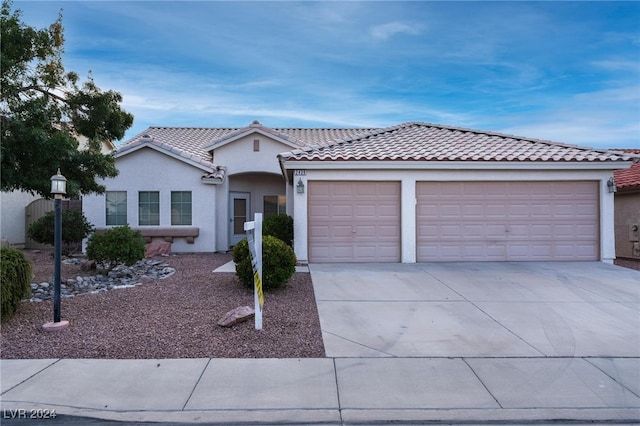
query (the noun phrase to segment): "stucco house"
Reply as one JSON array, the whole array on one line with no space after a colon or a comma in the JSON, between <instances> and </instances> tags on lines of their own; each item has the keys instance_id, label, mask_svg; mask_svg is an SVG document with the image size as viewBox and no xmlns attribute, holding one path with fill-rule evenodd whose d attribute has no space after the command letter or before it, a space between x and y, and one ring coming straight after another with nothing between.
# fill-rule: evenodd
<instances>
[{"instance_id":1,"label":"stucco house","mask_svg":"<svg viewBox=\"0 0 640 426\"><path fill-rule=\"evenodd\" d=\"M375 129L270 128L256 121L243 128L180 128L152 127L120 146L115 153L119 176L104 182L108 192L83 198L84 215L98 228L127 224L141 231L148 241L159 237L172 242L173 252L203 252L226 251L244 237L243 223L259 212L265 215L286 213L294 217L294 249L300 262L369 262L595 260L612 262L615 256L613 195L607 185L615 170L631 166L634 157L630 155L482 131L416 122Z\"/></svg>"},{"instance_id":2,"label":"stucco house","mask_svg":"<svg viewBox=\"0 0 640 426\"><path fill-rule=\"evenodd\" d=\"M615 250L616 256L620 261L624 261L626 265L633 265L636 269L640 269L640 163L635 163L631 167L621 170L614 171L614 177L617 188L614 199L615 211L614 221L615 225L615 237L616 243ZM624 152L640 155L640 149L629 149Z\"/></svg>"}]
</instances>

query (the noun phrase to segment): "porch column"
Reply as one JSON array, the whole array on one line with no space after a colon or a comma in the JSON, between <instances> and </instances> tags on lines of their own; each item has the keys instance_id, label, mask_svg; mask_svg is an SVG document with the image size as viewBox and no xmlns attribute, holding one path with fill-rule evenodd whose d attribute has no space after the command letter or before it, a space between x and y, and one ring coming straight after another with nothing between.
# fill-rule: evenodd
<instances>
[{"instance_id":1,"label":"porch column","mask_svg":"<svg viewBox=\"0 0 640 426\"><path fill-rule=\"evenodd\" d=\"M298 262L304 263L308 263L308 246L307 242L308 234L308 189L309 191L307 175L303 176L294 176L292 196L293 200L294 238L294 249ZM302 181L305 188L304 193L298 193L296 187L300 179Z\"/></svg>"},{"instance_id":2,"label":"porch column","mask_svg":"<svg viewBox=\"0 0 640 426\"><path fill-rule=\"evenodd\" d=\"M601 261L603 262L612 264L615 258L615 237L614 214L614 193L610 193L607 184L609 177L608 175L607 178L600 180L600 245Z\"/></svg>"},{"instance_id":3,"label":"porch column","mask_svg":"<svg viewBox=\"0 0 640 426\"><path fill-rule=\"evenodd\" d=\"M416 263L416 182L415 178L403 178L401 182L401 263Z\"/></svg>"}]
</instances>

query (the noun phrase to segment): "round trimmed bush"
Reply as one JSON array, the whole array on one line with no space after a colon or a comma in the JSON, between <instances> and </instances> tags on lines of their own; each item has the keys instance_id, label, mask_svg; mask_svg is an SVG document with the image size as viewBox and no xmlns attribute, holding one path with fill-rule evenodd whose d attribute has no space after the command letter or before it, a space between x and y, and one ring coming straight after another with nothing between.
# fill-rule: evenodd
<instances>
[{"instance_id":1,"label":"round trimmed bush","mask_svg":"<svg viewBox=\"0 0 640 426\"><path fill-rule=\"evenodd\" d=\"M262 277L263 292L273 290L285 285L289 280L295 271L295 267L297 260L292 248L279 239L272 236L263 236ZM248 288L254 288L253 272L247 239L246 238L234 246L233 253L233 260L236 265L236 273L241 283Z\"/></svg>"},{"instance_id":2,"label":"round trimmed bush","mask_svg":"<svg viewBox=\"0 0 640 426\"><path fill-rule=\"evenodd\" d=\"M0 277L1 317L2 321L11 317L18 308L22 300L30 297L30 283L32 275L32 267L30 262L23 252L15 249L7 248L2 248L0 251Z\"/></svg>"},{"instance_id":3,"label":"round trimmed bush","mask_svg":"<svg viewBox=\"0 0 640 426\"><path fill-rule=\"evenodd\" d=\"M271 235L281 240L291 247L294 235L293 224L293 218L285 214L278 214L272 215L264 219L263 224L263 235Z\"/></svg>"},{"instance_id":4,"label":"round trimmed bush","mask_svg":"<svg viewBox=\"0 0 640 426\"><path fill-rule=\"evenodd\" d=\"M119 264L122 263L129 266L144 258L146 245L140 232L133 230L127 225L112 228L102 232L95 232L89 239L87 245L86 254L88 259L95 260L101 267L104 271L109 271Z\"/></svg>"}]
</instances>

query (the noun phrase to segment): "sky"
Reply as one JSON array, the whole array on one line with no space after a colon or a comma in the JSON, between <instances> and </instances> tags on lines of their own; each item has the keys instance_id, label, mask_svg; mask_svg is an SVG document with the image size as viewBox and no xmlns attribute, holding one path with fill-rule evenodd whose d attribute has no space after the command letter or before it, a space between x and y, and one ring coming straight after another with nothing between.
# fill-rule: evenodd
<instances>
[{"instance_id":1,"label":"sky","mask_svg":"<svg viewBox=\"0 0 640 426\"><path fill-rule=\"evenodd\" d=\"M134 124L123 140L133 137L151 126L244 127L256 120L269 127L384 127L415 121L491 131L597 148L640 148L640 2L578 2L338 1L16 1L13 7L23 10L23 22L37 28L47 28L62 10L65 33L64 66L86 78L89 70L100 89L121 92L123 108L134 115Z\"/></svg>"}]
</instances>

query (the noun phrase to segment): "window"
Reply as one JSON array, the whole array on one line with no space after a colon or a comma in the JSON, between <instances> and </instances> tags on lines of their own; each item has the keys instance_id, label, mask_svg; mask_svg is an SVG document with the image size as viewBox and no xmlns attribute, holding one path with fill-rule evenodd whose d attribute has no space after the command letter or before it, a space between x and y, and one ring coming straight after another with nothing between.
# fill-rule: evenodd
<instances>
[{"instance_id":1,"label":"window","mask_svg":"<svg viewBox=\"0 0 640 426\"><path fill-rule=\"evenodd\" d=\"M127 195L126 191L106 191L106 225L127 225Z\"/></svg>"},{"instance_id":2,"label":"window","mask_svg":"<svg viewBox=\"0 0 640 426\"><path fill-rule=\"evenodd\" d=\"M139 201L138 205L139 209L139 226L155 226L159 225L160 208L159 197L159 191L139 191Z\"/></svg>"},{"instance_id":3,"label":"window","mask_svg":"<svg viewBox=\"0 0 640 426\"><path fill-rule=\"evenodd\" d=\"M192 225L192 195L191 191L171 191L171 225Z\"/></svg>"},{"instance_id":4,"label":"window","mask_svg":"<svg viewBox=\"0 0 640 426\"><path fill-rule=\"evenodd\" d=\"M286 214L286 196L282 195L271 195L269 196L264 196L263 213L265 218L272 215L279 214Z\"/></svg>"}]
</instances>

